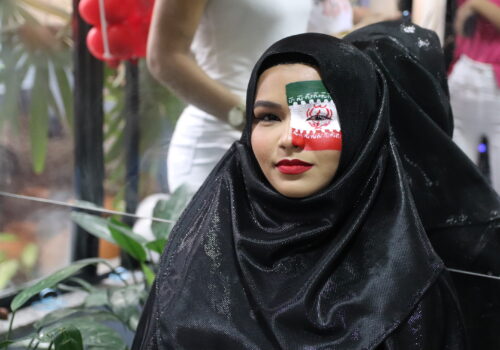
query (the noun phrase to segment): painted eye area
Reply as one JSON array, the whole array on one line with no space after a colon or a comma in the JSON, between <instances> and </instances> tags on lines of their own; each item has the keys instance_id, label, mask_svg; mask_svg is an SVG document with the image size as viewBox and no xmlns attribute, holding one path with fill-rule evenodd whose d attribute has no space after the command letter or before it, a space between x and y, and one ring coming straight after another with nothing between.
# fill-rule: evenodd
<instances>
[{"instance_id":1,"label":"painted eye area","mask_svg":"<svg viewBox=\"0 0 500 350\"><path fill-rule=\"evenodd\" d=\"M306 115L306 120L312 127L317 128L321 128L329 125L332 120L333 116L333 111L327 104L321 105L323 104L315 104L307 110Z\"/></svg>"}]
</instances>

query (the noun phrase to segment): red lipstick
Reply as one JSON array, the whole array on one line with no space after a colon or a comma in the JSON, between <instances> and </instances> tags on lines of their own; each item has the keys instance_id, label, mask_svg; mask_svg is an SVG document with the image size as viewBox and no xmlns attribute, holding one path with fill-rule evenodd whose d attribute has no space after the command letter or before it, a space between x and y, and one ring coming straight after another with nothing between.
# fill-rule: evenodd
<instances>
[{"instance_id":1,"label":"red lipstick","mask_svg":"<svg viewBox=\"0 0 500 350\"><path fill-rule=\"evenodd\" d=\"M307 171L313 167L313 164L308 163L297 159L283 159L276 164L276 166L281 173L286 174L295 175L303 173Z\"/></svg>"}]
</instances>

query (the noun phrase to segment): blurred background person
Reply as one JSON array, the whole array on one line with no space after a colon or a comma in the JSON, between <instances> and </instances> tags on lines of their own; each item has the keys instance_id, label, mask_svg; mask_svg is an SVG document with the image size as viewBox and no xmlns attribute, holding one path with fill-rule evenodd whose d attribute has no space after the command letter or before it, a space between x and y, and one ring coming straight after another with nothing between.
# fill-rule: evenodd
<instances>
[{"instance_id":1,"label":"blurred background person","mask_svg":"<svg viewBox=\"0 0 500 350\"><path fill-rule=\"evenodd\" d=\"M450 94L455 126L453 139L456 143L474 162L478 163L478 146L482 137L486 136L489 146L488 150L492 185L496 191L500 192L500 45L500 0L460 0L455 22L455 28L457 33L456 52L457 61L449 78Z\"/></svg>"},{"instance_id":2,"label":"blurred background person","mask_svg":"<svg viewBox=\"0 0 500 350\"><path fill-rule=\"evenodd\" d=\"M401 17L401 12L399 8L399 0L353 0L351 2L353 6L353 21L354 25L351 31L352 31L367 25L387 20L395 20Z\"/></svg>"},{"instance_id":3,"label":"blurred background person","mask_svg":"<svg viewBox=\"0 0 500 350\"><path fill-rule=\"evenodd\" d=\"M410 17L412 22L424 28L434 31L438 36L444 52L445 67L449 68L453 61L455 46L455 40L454 21L456 13L457 0L399 0L399 9Z\"/></svg>"},{"instance_id":4,"label":"blurred background person","mask_svg":"<svg viewBox=\"0 0 500 350\"><path fill-rule=\"evenodd\" d=\"M411 14L412 22L424 28L432 30L437 34L442 46L444 43L446 18L447 0L413 0L411 6Z\"/></svg>"}]
</instances>

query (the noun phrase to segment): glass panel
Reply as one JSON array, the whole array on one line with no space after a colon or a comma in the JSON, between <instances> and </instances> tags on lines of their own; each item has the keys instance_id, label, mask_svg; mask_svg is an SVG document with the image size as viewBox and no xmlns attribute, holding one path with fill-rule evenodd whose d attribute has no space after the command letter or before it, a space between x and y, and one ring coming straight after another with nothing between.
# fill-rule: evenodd
<instances>
[{"instance_id":1,"label":"glass panel","mask_svg":"<svg viewBox=\"0 0 500 350\"><path fill-rule=\"evenodd\" d=\"M7 294L31 280L45 276L68 264L71 260L72 244L72 224L70 216L70 208L36 202L31 200L1 197L2 213L0 224L0 296Z\"/></svg>"},{"instance_id":2,"label":"glass panel","mask_svg":"<svg viewBox=\"0 0 500 350\"><path fill-rule=\"evenodd\" d=\"M0 2L0 24L2 28L0 42L0 295L4 295L26 282L46 275L68 264L72 259L73 243L75 232L70 205L87 205L78 202L75 190L75 130L86 125L74 125L73 112L74 79L73 74L73 49L71 28L72 0L30 1L5 0ZM105 112L103 149L105 157L105 173L103 210L122 212L126 210L125 195L130 183L138 181L138 201L153 194L154 201L148 200L139 215L143 218L135 225L145 235L152 234L150 217L158 199L166 198L164 194L168 189L166 178L166 153L175 122L184 107L183 103L150 76L144 62L138 62L138 127L140 131L138 165L126 176L127 152L127 102L131 97L129 87L133 85L124 63L115 68L105 67L103 108ZM117 256L118 249L103 242L100 246L99 255L105 257ZM132 216L125 220L131 227L135 221ZM161 215L172 215L167 211L163 210Z\"/></svg>"}]
</instances>

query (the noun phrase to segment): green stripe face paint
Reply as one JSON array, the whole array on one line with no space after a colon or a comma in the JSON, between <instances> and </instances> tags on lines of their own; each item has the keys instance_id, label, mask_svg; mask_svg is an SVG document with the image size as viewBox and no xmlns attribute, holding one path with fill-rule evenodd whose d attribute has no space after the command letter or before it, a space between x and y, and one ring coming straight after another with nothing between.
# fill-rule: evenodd
<instances>
[{"instance_id":1,"label":"green stripe face paint","mask_svg":"<svg viewBox=\"0 0 500 350\"><path fill-rule=\"evenodd\" d=\"M291 123L292 143L306 150L316 151L317 150L336 150L340 151L342 147L342 139L340 126L336 106L321 80L316 80L312 81L303 81L291 83L286 85L287 102L291 113Z\"/></svg>"}]
</instances>

